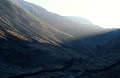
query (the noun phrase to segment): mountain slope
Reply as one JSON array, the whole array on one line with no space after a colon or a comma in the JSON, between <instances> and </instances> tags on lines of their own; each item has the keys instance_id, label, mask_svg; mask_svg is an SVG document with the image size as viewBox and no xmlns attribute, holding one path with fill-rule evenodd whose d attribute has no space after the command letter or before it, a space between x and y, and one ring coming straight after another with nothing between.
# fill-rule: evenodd
<instances>
[{"instance_id":1,"label":"mountain slope","mask_svg":"<svg viewBox=\"0 0 120 78\"><path fill-rule=\"evenodd\" d=\"M41 24L39 20L35 19L32 15L28 14L25 10L11 3L10 1L6 0L0 0L0 10L1 8L0 15L1 15L0 18L0 53L1 54L0 61L0 77L3 78L9 77L13 75L16 75L24 73L30 73L48 69L49 68L50 68L49 70L62 68L66 64L65 62L69 61L71 57L70 57L63 51L67 51L65 49L61 47L57 48L58 42L60 42L60 40L54 37L54 34L48 29L43 25ZM59 35L61 35L61 33L57 32L55 32ZM62 60L64 59L61 64L60 58ZM63 34L63 36L67 36L70 37L67 35ZM47 61L42 61L45 60ZM59 62L58 60L59 58Z\"/></svg>"},{"instance_id":2,"label":"mountain slope","mask_svg":"<svg viewBox=\"0 0 120 78\"><path fill-rule=\"evenodd\" d=\"M86 26L82 24L78 24L73 21L71 21L71 20L67 18L54 13L49 12L43 8L34 4L27 2L20 1L18 0L18 5L22 6L24 8L37 18L41 20L43 23L53 27L63 32L71 35L77 37L75 36L80 36L78 37L92 34L98 33L102 31L106 31L106 30L97 26L93 25L90 25L94 27L88 27L90 26L86 27ZM82 30L85 29L87 30Z\"/></svg>"},{"instance_id":3,"label":"mountain slope","mask_svg":"<svg viewBox=\"0 0 120 78\"><path fill-rule=\"evenodd\" d=\"M42 22L40 21L38 19L33 16L32 16L25 11L25 12L24 9L19 7L19 6L14 6L14 7L10 8L9 7L6 7L6 9L9 9L6 11L6 10L4 10L5 8L1 8L3 10L1 11L2 14L1 14L1 19L2 21L1 22L2 22L2 24L9 24L11 26L11 28L13 28L19 31L19 30L22 31L23 30L23 31L25 30L26 32L23 32L28 35L37 36L37 37L40 37L41 39L49 41L49 42L56 42L60 40L54 37L54 35L56 33L57 35L61 35L65 37L66 36L69 37L69 35L67 35L66 34L59 31L59 32L58 31L57 32L55 32L57 29L54 29L52 28L50 29L50 26L49 29L44 26L44 25L42 25ZM55 32L54 34L50 32L53 31ZM5 6L1 4L1 6ZM6 28L9 27L8 25ZM31 34L31 31L32 31L32 34ZM13 6L14 4L12 4ZM20 8L19 10L18 8ZM7 15L5 13L7 13ZM4 11L2 12L2 11ZM6 18L8 18L6 19ZM15 23L15 22L17 22ZM13 18L14 18L14 19ZM3 26L3 25L2 25ZM4 26L5 27L5 26ZM33 33L34 32L34 33Z\"/></svg>"},{"instance_id":4,"label":"mountain slope","mask_svg":"<svg viewBox=\"0 0 120 78\"><path fill-rule=\"evenodd\" d=\"M91 22L88 20L82 17L72 16L66 16L66 17L75 22L79 24L85 24L91 26L89 25L93 25L92 22Z\"/></svg>"},{"instance_id":5,"label":"mountain slope","mask_svg":"<svg viewBox=\"0 0 120 78\"><path fill-rule=\"evenodd\" d=\"M22 0L0 0L0 54L0 77L3 78L32 78L30 77L37 78L51 78L61 77L66 78L77 77L79 76L85 78L100 78L99 73L95 72L104 72L104 70L109 73L109 68L118 66L119 64L119 50L120 52L119 47L120 30L114 29L105 29L99 28L101 29L96 30L93 28L88 28L92 26L90 26L86 27L89 29L85 29L84 25L77 24L74 22L69 20L68 18L60 16L56 14L51 13L40 7ZM90 35L87 37L81 38L81 36L85 36L83 35ZM110 76L107 74L101 74L104 75L109 78ZM94 72L95 74L93 77ZM14 2L9 2L12 1Z\"/></svg>"}]
</instances>

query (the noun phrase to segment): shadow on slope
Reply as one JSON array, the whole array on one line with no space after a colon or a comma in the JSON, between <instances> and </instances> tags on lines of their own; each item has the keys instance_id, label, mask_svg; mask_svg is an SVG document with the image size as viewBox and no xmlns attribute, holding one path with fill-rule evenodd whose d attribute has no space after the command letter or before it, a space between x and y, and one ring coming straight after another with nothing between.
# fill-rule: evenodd
<instances>
[{"instance_id":1,"label":"shadow on slope","mask_svg":"<svg viewBox=\"0 0 120 78\"><path fill-rule=\"evenodd\" d=\"M120 53L118 53L115 56L116 52L113 50L109 55L108 51L103 51L109 48L108 47L111 49L117 47L118 47L117 51L120 51L119 47L120 43L120 42L118 43L120 37L119 32L120 34L120 30L116 30L102 34L86 38L80 39L79 38L65 43L61 44L61 46L48 44L49 43L40 43L37 41L33 39L26 40L22 40L18 38L3 30L2 30L5 34L4 38L0 38L0 61L1 65L0 67L1 77L9 77L13 78L15 77L19 78L27 76L33 76L40 74L40 73L51 72L51 73L61 71L73 71L80 72L82 68L83 69L86 71L91 71L102 70L106 68L119 62L120 56L119 58ZM99 56L95 54L99 54L98 52L101 52L101 56L100 54ZM103 40L103 41L96 39L94 38L98 38ZM113 45L114 44L113 48L109 45ZM106 53L104 56L103 53L106 52ZM99 44L99 42L103 42ZM112 39L109 38L113 37L112 38ZM114 60L113 58L114 56ZM7 74L6 72L7 70Z\"/></svg>"},{"instance_id":2,"label":"shadow on slope","mask_svg":"<svg viewBox=\"0 0 120 78\"><path fill-rule=\"evenodd\" d=\"M93 57L97 56L98 53L99 54L103 54L98 52L102 49L103 49L103 45L105 48L105 46L108 42L109 44L111 40L112 41L116 40L117 37L119 41L120 31L120 29L116 29L108 32L107 32L99 34L87 36L82 38L80 37L81 38L77 38L79 37L71 39L68 41L60 45L64 46L62 47L73 49L77 51L82 53L87 52L89 56L95 56ZM88 52L92 52L92 54L95 53L94 55L89 54ZM100 55L98 55L98 56L102 56Z\"/></svg>"},{"instance_id":3,"label":"shadow on slope","mask_svg":"<svg viewBox=\"0 0 120 78\"><path fill-rule=\"evenodd\" d=\"M18 75L26 73L33 73L38 71L49 70L47 71L52 70L61 69L67 65L67 62L71 60L71 58L68 54L67 56L67 50L59 46L46 43L41 43L31 38L27 38L27 40L23 40L13 35L5 30L0 30L2 31L4 35L1 35L0 40L0 73L1 73L0 75L2 78L7 77Z\"/></svg>"}]
</instances>

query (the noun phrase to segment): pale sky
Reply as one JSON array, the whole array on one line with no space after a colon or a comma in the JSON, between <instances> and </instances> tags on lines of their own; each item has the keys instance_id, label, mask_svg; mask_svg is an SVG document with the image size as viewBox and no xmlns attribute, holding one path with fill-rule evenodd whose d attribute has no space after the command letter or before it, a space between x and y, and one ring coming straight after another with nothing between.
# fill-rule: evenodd
<instances>
[{"instance_id":1,"label":"pale sky","mask_svg":"<svg viewBox=\"0 0 120 78\"><path fill-rule=\"evenodd\" d=\"M24 1L28 1L36 4L39 5L44 8L51 12L53 12L63 16L80 16L86 18L92 22L93 24L98 25L102 27L109 28L120 28L120 0L26 0Z\"/></svg>"}]
</instances>

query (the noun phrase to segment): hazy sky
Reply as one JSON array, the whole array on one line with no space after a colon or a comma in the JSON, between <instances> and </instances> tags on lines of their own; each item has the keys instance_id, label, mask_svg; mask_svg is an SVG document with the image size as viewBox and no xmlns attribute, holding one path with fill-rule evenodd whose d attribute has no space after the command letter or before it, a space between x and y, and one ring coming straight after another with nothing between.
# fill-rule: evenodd
<instances>
[{"instance_id":1,"label":"hazy sky","mask_svg":"<svg viewBox=\"0 0 120 78\"><path fill-rule=\"evenodd\" d=\"M120 0L26 0L24 1L28 1L36 4L41 6L49 11L59 14L63 16L79 16L87 18L89 20L95 24L103 27L110 28L120 28Z\"/></svg>"}]
</instances>

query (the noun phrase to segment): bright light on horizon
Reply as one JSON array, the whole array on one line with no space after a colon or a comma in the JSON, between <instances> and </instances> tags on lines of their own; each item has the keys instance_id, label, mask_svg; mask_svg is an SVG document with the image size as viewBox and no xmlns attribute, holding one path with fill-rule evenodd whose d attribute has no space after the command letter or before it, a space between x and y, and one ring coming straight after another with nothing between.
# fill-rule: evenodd
<instances>
[{"instance_id":1,"label":"bright light on horizon","mask_svg":"<svg viewBox=\"0 0 120 78\"><path fill-rule=\"evenodd\" d=\"M63 16L78 16L83 17L91 21L93 24L98 25L105 28L120 28L120 0L26 0L24 1L28 1L36 4L39 5L44 8L51 12L53 12L59 14Z\"/></svg>"}]
</instances>

